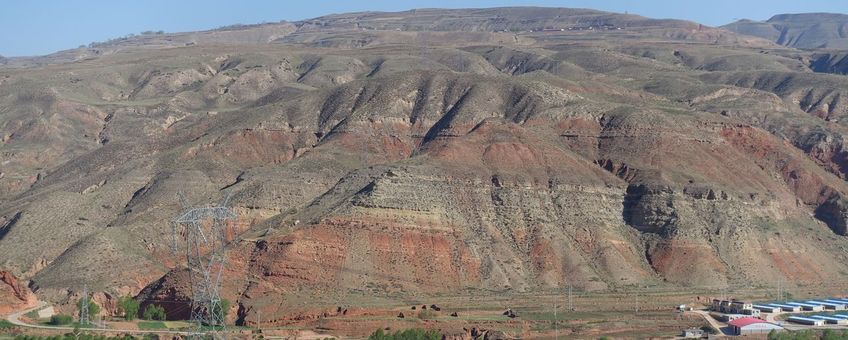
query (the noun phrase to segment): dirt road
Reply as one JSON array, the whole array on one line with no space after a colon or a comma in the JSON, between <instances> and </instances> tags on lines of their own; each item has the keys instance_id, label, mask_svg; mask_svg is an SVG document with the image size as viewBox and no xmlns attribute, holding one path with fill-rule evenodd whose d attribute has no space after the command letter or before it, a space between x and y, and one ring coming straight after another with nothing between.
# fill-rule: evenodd
<instances>
[{"instance_id":1,"label":"dirt road","mask_svg":"<svg viewBox=\"0 0 848 340\"><path fill-rule=\"evenodd\" d=\"M20 317L32 311L40 309L48 305L43 301L38 301L37 306L8 315L6 319L13 324L20 327L40 329L63 330L74 330L74 327L60 326L34 325L20 321ZM176 334L185 335L189 334L188 332L165 330L154 330L120 329L98 328L85 328L84 330L88 332L105 332L116 333L139 334Z\"/></svg>"},{"instance_id":2,"label":"dirt road","mask_svg":"<svg viewBox=\"0 0 848 340\"><path fill-rule=\"evenodd\" d=\"M702 316L716 332L716 334L720 334L729 335L724 332L727 326L723 324L714 319L712 316L710 316L708 311L700 310L695 310L691 312Z\"/></svg>"}]
</instances>

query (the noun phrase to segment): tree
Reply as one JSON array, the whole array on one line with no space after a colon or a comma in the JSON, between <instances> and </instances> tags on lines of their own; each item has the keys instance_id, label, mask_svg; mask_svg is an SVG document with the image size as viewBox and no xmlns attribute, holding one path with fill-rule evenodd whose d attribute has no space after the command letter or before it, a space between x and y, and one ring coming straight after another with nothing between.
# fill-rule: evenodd
<instances>
[{"instance_id":1,"label":"tree","mask_svg":"<svg viewBox=\"0 0 848 340\"><path fill-rule=\"evenodd\" d=\"M214 308L213 312L216 316L216 318L222 320L222 322L224 322L226 317L227 311L228 311L230 306L230 302L226 299L222 299L219 304Z\"/></svg>"},{"instance_id":2,"label":"tree","mask_svg":"<svg viewBox=\"0 0 848 340\"><path fill-rule=\"evenodd\" d=\"M90 316L97 315L99 314L101 310L99 305L98 305L93 301L87 298L88 302L88 311ZM83 299L80 299L77 304L77 307L78 311L82 311L82 303Z\"/></svg>"},{"instance_id":3,"label":"tree","mask_svg":"<svg viewBox=\"0 0 848 340\"><path fill-rule=\"evenodd\" d=\"M53 325L64 325L69 324L73 321L73 317L69 315L66 315L59 314L51 316L49 324Z\"/></svg>"},{"instance_id":4,"label":"tree","mask_svg":"<svg viewBox=\"0 0 848 340\"><path fill-rule=\"evenodd\" d=\"M160 306L156 305L149 305L145 310L143 316L147 321L156 320L162 321L166 319L166 314L164 308Z\"/></svg>"},{"instance_id":5,"label":"tree","mask_svg":"<svg viewBox=\"0 0 848 340\"><path fill-rule=\"evenodd\" d=\"M120 298L118 303L119 309L123 311L125 319L128 321L132 321L138 316L138 312L140 308L140 303L131 296L127 295L127 296Z\"/></svg>"}]
</instances>

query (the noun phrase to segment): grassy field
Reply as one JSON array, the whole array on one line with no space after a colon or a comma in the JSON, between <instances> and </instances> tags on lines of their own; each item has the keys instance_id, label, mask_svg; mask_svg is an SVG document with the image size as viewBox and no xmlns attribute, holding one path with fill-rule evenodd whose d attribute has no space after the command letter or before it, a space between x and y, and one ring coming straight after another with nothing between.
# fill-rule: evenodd
<instances>
[{"instance_id":1,"label":"grassy field","mask_svg":"<svg viewBox=\"0 0 848 340\"><path fill-rule=\"evenodd\" d=\"M159 321L142 321L138 323L138 328L142 330L154 330L167 329L168 327L165 322Z\"/></svg>"}]
</instances>

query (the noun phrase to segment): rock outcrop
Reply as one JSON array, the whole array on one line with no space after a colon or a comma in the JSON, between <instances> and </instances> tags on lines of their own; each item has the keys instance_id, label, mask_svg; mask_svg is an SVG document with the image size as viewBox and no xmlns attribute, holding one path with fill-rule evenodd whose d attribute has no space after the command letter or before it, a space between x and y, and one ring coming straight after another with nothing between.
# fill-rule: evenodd
<instances>
[{"instance_id":1,"label":"rock outcrop","mask_svg":"<svg viewBox=\"0 0 848 340\"><path fill-rule=\"evenodd\" d=\"M26 285L8 271L0 271L0 315L35 306L37 301L36 297L29 289Z\"/></svg>"}]
</instances>

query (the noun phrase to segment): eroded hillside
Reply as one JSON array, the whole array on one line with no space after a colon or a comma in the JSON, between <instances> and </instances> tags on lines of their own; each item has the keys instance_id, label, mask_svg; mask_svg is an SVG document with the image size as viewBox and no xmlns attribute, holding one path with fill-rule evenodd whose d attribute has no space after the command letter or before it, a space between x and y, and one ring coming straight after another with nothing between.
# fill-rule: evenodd
<instances>
[{"instance_id":1,"label":"eroded hillside","mask_svg":"<svg viewBox=\"0 0 848 340\"><path fill-rule=\"evenodd\" d=\"M62 303L83 286L115 296L129 293L156 300L186 301L181 257L170 252L170 222L181 208L177 192L198 205L227 196L240 219L233 226L225 296L238 304L238 320L258 310L277 321L304 309L297 299L308 298L317 306L333 306L350 294L370 296L433 294L473 287L487 293L541 291L569 285L591 292L641 286L718 288L783 283L815 289L846 278L848 193L845 137L848 81L839 71L842 60L688 22L570 9L505 8L486 10L433 10L335 15L294 23L267 24L201 32L136 37L27 60L10 59L0 71L0 267L27 281L40 298Z\"/></svg>"}]
</instances>

